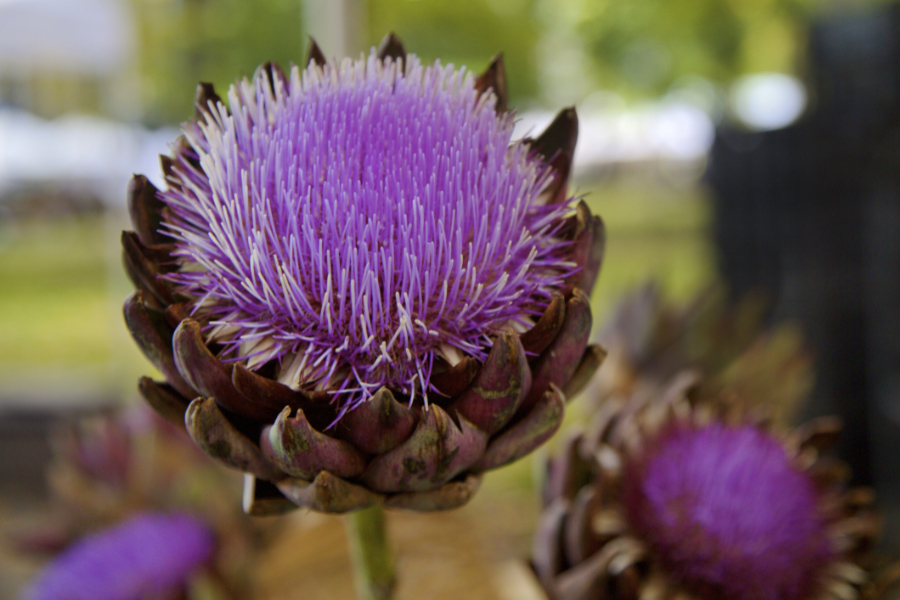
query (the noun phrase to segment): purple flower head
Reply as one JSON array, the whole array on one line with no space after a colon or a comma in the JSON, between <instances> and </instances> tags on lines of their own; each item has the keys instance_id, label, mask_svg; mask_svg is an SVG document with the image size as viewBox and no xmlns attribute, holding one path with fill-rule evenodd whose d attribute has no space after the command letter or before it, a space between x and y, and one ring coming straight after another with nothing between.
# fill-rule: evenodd
<instances>
[{"instance_id":1,"label":"purple flower head","mask_svg":"<svg viewBox=\"0 0 900 600\"><path fill-rule=\"evenodd\" d=\"M198 567L209 560L214 548L213 534L201 521L183 514L145 514L133 518L117 526L84 539L72 546L46 568L25 596L25 600L140 600L151 595L171 593L179 588Z\"/></svg>"},{"instance_id":2,"label":"purple flower head","mask_svg":"<svg viewBox=\"0 0 900 600\"><path fill-rule=\"evenodd\" d=\"M424 67L413 54L396 61L378 59L373 51L367 58L292 69L289 76L238 81L228 92L228 104L210 104L207 116L183 127L189 149L178 154L173 167L181 181L160 195L167 206L165 229L175 240L181 269L166 276L194 305L194 315L207 323L206 340L220 345L222 359L245 362L249 369L274 368L277 380L295 389L335 391L344 410L357 406L384 385L414 398L431 392L430 375L438 359L454 365L465 355L484 361L495 334L510 327L520 332L528 328L578 267L567 257L561 231L572 202L551 203L546 200L556 174L526 142L511 142L513 115L495 110L496 95L480 93L470 72L436 63Z\"/></svg>"},{"instance_id":3,"label":"purple flower head","mask_svg":"<svg viewBox=\"0 0 900 600\"><path fill-rule=\"evenodd\" d=\"M603 359L603 350L588 343L592 324L589 297L604 256L605 230L601 218L566 194L579 125L574 108L563 109L536 138L512 142L513 118L506 110L506 80L500 55L478 76L436 63L425 67L390 34L370 56L330 63L311 41L308 68L287 73L271 63L231 87L225 104L208 83L198 85L195 116L163 165L169 189L161 192L139 174L128 185L128 205L135 231L122 232L124 266L136 289L122 307L126 325L144 354L161 370L166 383L141 378L140 393L166 419L184 425L194 442L216 461L251 474L245 489L245 510L256 515L282 510L286 503L338 514L377 504L426 511L459 507L475 493L483 473L523 457L549 438L562 422L566 395L576 394Z\"/></svg>"},{"instance_id":4,"label":"purple flower head","mask_svg":"<svg viewBox=\"0 0 900 600\"><path fill-rule=\"evenodd\" d=\"M782 446L768 434L752 426L733 427L715 424L700 428L673 425L649 443L649 451L627 467L624 485L627 517L632 527L649 543L673 580L684 584L704 598L722 600L800 600L808 598L818 587L822 569L833 556L824 521L817 504L817 491L811 478L791 465Z\"/></svg>"}]
</instances>

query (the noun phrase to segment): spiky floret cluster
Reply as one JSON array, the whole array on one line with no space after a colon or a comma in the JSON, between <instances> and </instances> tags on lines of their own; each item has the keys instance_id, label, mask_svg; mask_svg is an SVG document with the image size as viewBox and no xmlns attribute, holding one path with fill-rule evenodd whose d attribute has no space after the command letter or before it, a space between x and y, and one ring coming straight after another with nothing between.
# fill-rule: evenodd
<instances>
[{"instance_id":1,"label":"spiky floret cluster","mask_svg":"<svg viewBox=\"0 0 900 600\"><path fill-rule=\"evenodd\" d=\"M428 393L430 373L437 356L453 365L464 354L483 360L492 341L489 335L509 326L524 330L575 269L558 234L571 203L547 204L542 196L555 177L548 165L531 153L526 143L511 143L513 116L495 111L495 96L477 91L471 74L437 62L425 67L413 54L396 61L378 59L373 52L369 58L292 70L288 78L241 80L228 91L230 110L218 103L205 118L184 127L189 149L179 155L175 168L183 182L161 195L170 210L165 227L176 240L181 269L168 276L195 303L195 314L208 321L207 339L222 344L227 360L246 360L250 369L278 360L278 380L296 389L328 389L345 394L344 408L357 404L385 385L411 396Z\"/></svg>"},{"instance_id":2,"label":"spiky floret cluster","mask_svg":"<svg viewBox=\"0 0 900 600\"><path fill-rule=\"evenodd\" d=\"M628 522L648 544L672 577L707 598L726 598L732 600L784 600L808 598L819 584L818 577L833 555L818 504L818 496L812 479L791 465L781 444L765 432L751 425L733 426L715 423L702 427L672 425L646 444L650 451L629 461L624 474L624 502Z\"/></svg>"},{"instance_id":3,"label":"spiky floret cluster","mask_svg":"<svg viewBox=\"0 0 900 600\"><path fill-rule=\"evenodd\" d=\"M192 573L209 559L214 549L213 535L203 523L189 516L177 514L141 514L119 525L86 538L74 545L48 566L25 597L29 600L138 600L149 597L167 597L180 589Z\"/></svg>"}]
</instances>

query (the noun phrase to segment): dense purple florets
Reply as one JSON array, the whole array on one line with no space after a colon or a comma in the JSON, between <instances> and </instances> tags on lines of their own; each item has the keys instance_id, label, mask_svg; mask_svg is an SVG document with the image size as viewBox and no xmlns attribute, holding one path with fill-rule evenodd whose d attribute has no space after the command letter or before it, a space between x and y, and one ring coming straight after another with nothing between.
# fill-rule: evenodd
<instances>
[{"instance_id":1,"label":"dense purple florets","mask_svg":"<svg viewBox=\"0 0 900 600\"><path fill-rule=\"evenodd\" d=\"M214 547L213 535L201 521L182 514L160 515L146 514L82 540L71 547L48 566L25 596L26 600L140 600L158 594L162 597L176 591L199 566L209 560Z\"/></svg>"},{"instance_id":2,"label":"dense purple florets","mask_svg":"<svg viewBox=\"0 0 900 600\"><path fill-rule=\"evenodd\" d=\"M781 445L766 433L750 426L732 427L716 424L704 428L672 427L652 443L644 458L627 467L624 492L629 522L651 546L674 580L684 583L705 598L721 600L805 600L816 590L817 579L832 553L817 503L817 495L812 480L790 464Z\"/></svg>"},{"instance_id":3,"label":"dense purple florets","mask_svg":"<svg viewBox=\"0 0 900 600\"><path fill-rule=\"evenodd\" d=\"M286 82L260 77L239 82L228 92L231 116L221 103L211 118L184 127L191 150L175 166L185 183L161 195L171 210L167 227L176 238L182 269L170 277L209 320L208 339L223 344L225 360L247 360L250 369L278 359L277 379L295 388L333 389L345 395L344 407L357 403L385 384L412 396L428 392L430 373L436 356L455 363L461 353L483 358L490 345L489 334L516 323L523 326L542 309L573 267L558 236L569 204L547 206L542 195L554 174L524 143L510 144L514 118L494 111L494 96L476 91L471 74L438 64L423 67L412 54L399 64L377 59L373 53L366 59L292 70Z\"/></svg>"}]
</instances>

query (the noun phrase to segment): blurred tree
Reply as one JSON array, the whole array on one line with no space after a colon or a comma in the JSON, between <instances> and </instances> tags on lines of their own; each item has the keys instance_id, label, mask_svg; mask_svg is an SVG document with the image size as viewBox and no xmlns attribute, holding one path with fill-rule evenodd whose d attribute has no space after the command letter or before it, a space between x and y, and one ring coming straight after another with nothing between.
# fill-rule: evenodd
<instances>
[{"instance_id":1,"label":"blurred tree","mask_svg":"<svg viewBox=\"0 0 900 600\"><path fill-rule=\"evenodd\" d=\"M539 39L540 29L534 18L534 0L367 0L368 45L376 45L385 34L392 31L400 37L407 49L428 62L438 58L445 64L463 65L477 73L484 69L495 54L502 51L506 68L511 105L519 108L538 95L538 72L536 64L536 46Z\"/></svg>"},{"instance_id":2,"label":"blurred tree","mask_svg":"<svg viewBox=\"0 0 900 600\"><path fill-rule=\"evenodd\" d=\"M240 0L131 0L137 17L139 36L139 66L142 78L143 122L152 126L177 123L185 120L192 114L194 92L198 81L212 82L222 95L238 76L251 75L259 64L272 59L286 66L289 62L302 63L308 41L302 26L300 0L255 0L251 3Z\"/></svg>"},{"instance_id":3,"label":"blurred tree","mask_svg":"<svg viewBox=\"0 0 900 600\"><path fill-rule=\"evenodd\" d=\"M581 42L583 51L588 59L587 75L595 82L601 82L604 89L614 89L629 95L654 95L666 90L682 75L698 75L717 81L726 81L743 72L765 70L792 71L806 0L630 0L626 2L599 0L568 2L564 0L541 0L539 10L548 28L567 31Z\"/></svg>"},{"instance_id":4,"label":"blurred tree","mask_svg":"<svg viewBox=\"0 0 900 600\"><path fill-rule=\"evenodd\" d=\"M546 31L561 31L570 39L579 42L588 64L584 74L596 85L632 96L656 95L665 91L680 78L689 75L698 75L715 82L725 83L742 74L762 71L795 72L802 68L807 24L814 13L848 4L861 5L882 3L886 0L848 0L844 2L827 2L823 0L627 0L538 0L539 21Z\"/></svg>"},{"instance_id":5,"label":"blurred tree","mask_svg":"<svg viewBox=\"0 0 900 600\"><path fill-rule=\"evenodd\" d=\"M410 48L425 59L438 58L480 70L493 53L504 50L514 106L538 100L551 105L579 102L596 89L614 90L632 98L662 94L683 76L698 76L724 84L741 74L764 71L793 72L801 63L806 25L812 12L827 8L825 0L558 0L366 0L369 44L376 44L386 31L395 31ZM860 0L860 4L879 3L887 0Z\"/></svg>"},{"instance_id":6,"label":"blurred tree","mask_svg":"<svg viewBox=\"0 0 900 600\"><path fill-rule=\"evenodd\" d=\"M725 84L739 74L763 71L793 72L800 63L809 14L826 6L823 0L361 0L356 5L363 32L362 47L375 46L388 31L396 32L410 50L429 62L436 58L480 72L497 52L504 51L512 105L521 109L537 102L554 106L579 102L596 89L612 90L632 98L654 96L666 91L683 76L696 75ZM302 62L307 41L302 21L303 0L130 0L136 9L140 35L140 61L144 122L153 125L179 122L190 116L193 91L197 81L210 81L223 90L239 75L249 75L265 60ZM883 2L887 0L858 0L862 4Z\"/></svg>"}]
</instances>

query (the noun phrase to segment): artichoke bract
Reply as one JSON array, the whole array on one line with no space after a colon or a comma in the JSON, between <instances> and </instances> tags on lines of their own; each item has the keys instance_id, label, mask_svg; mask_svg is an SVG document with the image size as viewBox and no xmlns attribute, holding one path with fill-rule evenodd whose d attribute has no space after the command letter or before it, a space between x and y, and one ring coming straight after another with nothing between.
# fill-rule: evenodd
<instances>
[{"instance_id":1,"label":"artichoke bract","mask_svg":"<svg viewBox=\"0 0 900 600\"><path fill-rule=\"evenodd\" d=\"M588 381L605 354L588 343L592 322L588 298L602 262L605 239L603 222L566 191L578 129L574 109L563 110L540 136L512 141L514 115L506 109L506 79L500 55L479 76L438 63L424 65L391 35L367 56L330 62L312 41L307 66L285 72L272 63L229 88L226 105L208 83L198 86L195 116L162 164L168 189L160 192L140 175L129 186L129 206L135 231L123 233L124 266L138 289L125 301L125 321L135 340L167 381L140 380L140 393L163 416L186 425L189 435L211 458L247 473L244 509L254 514L275 513L298 505L326 512L347 512L374 504L418 510L448 509L464 504L476 490L482 473L525 456L554 433L562 421L566 398Z\"/></svg>"}]
</instances>

